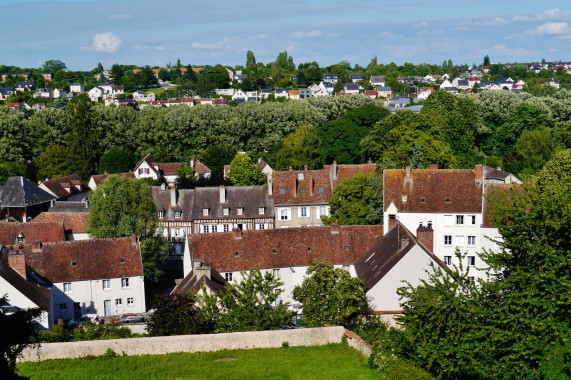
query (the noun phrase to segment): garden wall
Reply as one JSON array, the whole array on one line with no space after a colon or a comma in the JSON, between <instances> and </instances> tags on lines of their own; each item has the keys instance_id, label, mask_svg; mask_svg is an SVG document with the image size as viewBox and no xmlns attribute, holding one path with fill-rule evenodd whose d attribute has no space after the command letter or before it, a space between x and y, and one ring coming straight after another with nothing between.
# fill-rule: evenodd
<instances>
[{"instance_id":1,"label":"garden wall","mask_svg":"<svg viewBox=\"0 0 571 380\"><path fill-rule=\"evenodd\" d=\"M45 343L36 348L28 347L20 358L20 361L39 361L49 359L74 358L83 357L89 355L101 355L109 348L119 354L125 353L129 355L141 355L146 354L153 355L177 352L193 352L216 351L226 349L272 348L281 347L283 342L287 342L291 346L316 346L331 343L340 343L345 330L343 327L322 327L320 328L313 328L252 332L248 332L160 337L133 338L129 339L106 340L54 343Z\"/></svg>"}]
</instances>

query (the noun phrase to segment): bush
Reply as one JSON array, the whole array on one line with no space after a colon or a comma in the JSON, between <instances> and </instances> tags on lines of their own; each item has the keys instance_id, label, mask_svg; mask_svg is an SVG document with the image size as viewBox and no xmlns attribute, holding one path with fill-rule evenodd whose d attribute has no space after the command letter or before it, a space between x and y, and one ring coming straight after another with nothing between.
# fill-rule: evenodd
<instances>
[{"instance_id":1,"label":"bush","mask_svg":"<svg viewBox=\"0 0 571 380\"><path fill-rule=\"evenodd\" d=\"M194 298L190 296L172 295L160 296L157 300L155 310L148 324L147 329L151 336L162 336L177 335L194 334L203 332L203 325L201 315L196 307Z\"/></svg>"},{"instance_id":2,"label":"bush","mask_svg":"<svg viewBox=\"0 0 571 380\"><path fill-rule=\"evenodd\" d=\"M71 336L74 341L104 340L130 338L135 336L128 327L121 327L116 324L94 324L88 323L77 327L71 332Z\"/></svg>"},{"instance_id":3,"label":"bush","mask_svg":"<svg viewBox=\"0 0 571 380\"><path fill-rule=\"evenodd\" d=\"M67 340L68 334L66 330L64 329L63 322L56 324L51 330L39 331L37 338L37 342L42 343L63 342Z\"/></svg>"}]
</instances>

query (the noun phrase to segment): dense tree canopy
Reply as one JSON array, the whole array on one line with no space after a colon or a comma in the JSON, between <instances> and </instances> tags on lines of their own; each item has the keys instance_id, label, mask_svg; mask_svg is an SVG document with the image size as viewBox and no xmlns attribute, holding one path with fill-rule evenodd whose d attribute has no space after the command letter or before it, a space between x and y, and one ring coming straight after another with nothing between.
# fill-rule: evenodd
<instances>
[{"instance_id":1,"label":"dense tree canopy","mask_svg":"<svg viewBox=\"0 0 571 380\"><path fill-rule=\"evenodd\" d=\"M245 154L237 153L233 160L230 162L231 167L227 175L232 182L234 186L251 186L262 185L266 183L266 177L256 166L252 161L250 157Z\"/></svg>"}]
</instances>

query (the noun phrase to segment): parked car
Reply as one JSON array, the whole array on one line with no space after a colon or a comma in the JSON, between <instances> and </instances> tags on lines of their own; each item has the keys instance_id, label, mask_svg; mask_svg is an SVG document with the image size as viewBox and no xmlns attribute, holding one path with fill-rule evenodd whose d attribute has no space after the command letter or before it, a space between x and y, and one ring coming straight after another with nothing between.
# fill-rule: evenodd
<instances>
[{"instance_id":1,"label":"parked car","mask_svg":"<svg viewBox=\"0 0 571 380\"><path fill-rule=\"evenodd\" d=\"M100 323L100 319L98 315L96 314L84 314L79 318L70 320L68 323L68 327L72 328L76 327L81 324L91 323L95 324L99 324Z\"/></svg>"},{"instance_id":2,"label":"parked car","mask_svg":"<svg viewBox=\"0 0 571 380\"><path fill-rule=\"evenodd\" d=\"M119 317L119 318L113 321L116 323L137 323L144 322L145 320L144 316L140 314L128 313L129 314L124 314Z\"/></svg>"}]
</instances>

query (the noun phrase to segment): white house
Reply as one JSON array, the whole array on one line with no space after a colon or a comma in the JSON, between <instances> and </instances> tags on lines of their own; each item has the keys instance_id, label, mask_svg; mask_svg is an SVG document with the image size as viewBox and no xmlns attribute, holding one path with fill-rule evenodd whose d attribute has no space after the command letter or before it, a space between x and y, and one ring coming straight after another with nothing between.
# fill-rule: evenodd
<instances>
[{"instance_id":1,"label":"white house","mask_svg":"<svg viewBox=\"0 0 571 380\"><path fill-rule=\"evenodd\" d=\"M70 85L70 93L74 94L81 93L85 91L84 85L80 84L74 84Z\"/></svg>"},{"instance_id":2,"label":"white house","mask_svg":"<svg viewBox=\"0 0 571 380\"><path fill-rule=\"evenodd\" d=\"M496 239L500 234L484 219L484 195L490 185L503 186L522 183L510 173L479 165L473 169L438 169L437 165L432 165L430 169L392 169L384 171L384 217L385 235L398 221L410 230L415 230L421 225L426 226L430 225L433 230L434 243L432 252L447 265L456 264L455 251L456 247L467 254L465 265L472 268L474 276L483 277L484 272L476 269L484 267L479 255L483 248L495 245L488 239Z\"/></svg>"},{"instance_id":3,"label":"white house","mask_svg":"<svg viewBox=\"0 0 571 380\"><path fill-rule=\"evenodd\" d=\"M146 311L142 263L139 242L136 236L131 237L70 241L65 242L45 243L36 240L25 249L25 264L33 270L33 274L29 273L37 282L44 282L45 286L51 288L52 297L51 304L53 322L59 319L68 320L86 313L95 313L101 316L119 315L125 313L140 313Z\"/></svg>"},{"instance_id":4,"label":"white house","mask_svg":"<svg viewBox=\"0 0 571 380\"><path fill-rule=\"evenodd\" d=\"M103 88L99 87L93 87L92 89L88 91L88 95L91 101L97 101L104 95L104 91Z\"/></svg>"},{"instance_id":5,"label":"white house","mask_svg":"<svg viewBox=\"0 0 571 380\"><path fill-rule=\"evenodd\" d=\"M281 89L277 88L279 89L275 89L275 97L276 99L282 97L287 99L289 98L289 94L287 89Z\"/></svg>"},{"instance_id":6,"label":"white house","mask_svg":"<svg viewBox=\"0 0 571 380\"><path fill-rule=\"evenodd\" d=\"M62 88L56 88L54 89L53 90L53 98L67 97L67 95L66 91Z\"/></svg>"},{"instance_id":7,"label":"white house","mask_svg":"<svg viewBox=\"0 0 571 380\"><path fill-rule=\"evenodd\" d=\"M371 86L376 87L383 87L386 85L386 81L384 76L371 76L370 78L370 82Z\"/></svg>"},{"instance_id":8,"label":"white house","mask_svg":"<svg viewBox=\"0 0 571 380\"><path fill-rule=\"evenodd\" d=\"M327 90L323 88L320 85L314 84L307 89L311 92L311 96L313 97L324 96L330 96L330 94Z\"/></svg>"},{"instance_id":9,"label":"white house","mask_svg":"<svg viewBox=\"0 0 571 380\"><path fill-rule=\"evenodd\" d=\"M144 160L137 163L134 172L134 174L137 179L146 178L151 178L157 180L165 180L167 184L174 185L178 177L176 170L182 165L186 165L186 163L158 163L150 153L142 159ZM210 178L212 171L198 160L191 159L190 164L194 170L196 178Z\"/></svg>"},{"instance_id":10,"label":"white house","mask_svg":"<svg viewBox=\"0 0 571 380\"><path fill-rule=\"evenodd\" d=\"M232 96L232 100L242 99L246 99L247 97L245 91L244 93L241 89L237 89Z\"/></svg>"}]
</instances>

